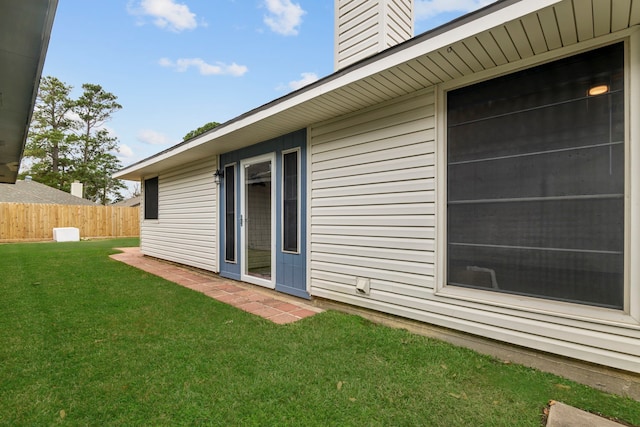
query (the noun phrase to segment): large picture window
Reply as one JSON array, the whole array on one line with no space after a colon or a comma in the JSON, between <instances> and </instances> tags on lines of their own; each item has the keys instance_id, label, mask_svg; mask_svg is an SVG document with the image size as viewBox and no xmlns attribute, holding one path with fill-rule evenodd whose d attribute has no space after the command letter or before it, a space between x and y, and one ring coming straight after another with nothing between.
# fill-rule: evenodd
<instances>
[{"instance_id":1,"label":"large picture window","mask_svg":"<svg viewBox=\"0 0 640 427\"><path fill-rule=\"evenodd\" d=\"M151 178L144 181L144 218L148 220L151 219L158 219L158 179L157 177Z\"/></svg>"},{"instance_id":2,"label":"large picture window","mask_svg":"<svg viewBox=\"0 0 640 427\"><path fill-rule=\"evenodd\" d=\"M624 306L624 134L624 43L619 43L452 91L447 92L447 284L620 309Z\"/></svg>"}]
</instances>

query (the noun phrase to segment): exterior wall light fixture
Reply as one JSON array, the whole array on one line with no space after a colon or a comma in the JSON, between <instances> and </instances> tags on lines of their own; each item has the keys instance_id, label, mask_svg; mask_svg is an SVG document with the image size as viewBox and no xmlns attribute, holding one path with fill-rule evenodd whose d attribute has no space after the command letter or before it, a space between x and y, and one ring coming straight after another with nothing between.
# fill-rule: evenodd
<instances>
[{"instance_id":1,"label":"exterior wall light fixture","mask_svg":"<svg viewBox=\"0 0 640 427\"><path fill-rule=\"evenodd\" d=\"M215 173L214 174L214 181L216 185L219 185L222 180L224 177L224 171L220 169L216 169Z\"/></svg>"}]
</instances>

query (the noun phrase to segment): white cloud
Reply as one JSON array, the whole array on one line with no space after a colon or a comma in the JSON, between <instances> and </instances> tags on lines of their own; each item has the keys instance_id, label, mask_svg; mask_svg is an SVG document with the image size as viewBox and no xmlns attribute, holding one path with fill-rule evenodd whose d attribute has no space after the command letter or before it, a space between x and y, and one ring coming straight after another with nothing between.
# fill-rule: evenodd
<instances>
[{"instance_id":1,"label":"white cloud","mask_svg":"<svg viewBox=\"0 0 640 427\"><path fill-rule=\"evenodd\" d=\"M275 32L284 35L298 35L298 28L302 21L302 16L306 13L299 4L290 2L292 0L264 0L264 2L269 14L264 17L264 22Z\"/></svg>"},{"instance_id":2,"label":"white cloud","mask_svg":"<svg viewBox=\"0 0 640 427\"><path fill-rule=\"evenodd\" d=\"M143 129L138 132L136 136L137 140L144 143L154 145L166 145L171 143L170 139L165 135L159 132L153 130L147 129Z\"/></svg>"},{"instance_id":3,"label":"white cloud","mask_svg":"<svg viewBox=\"0 0 640 427\"><path fill-rule=\"evenodd\" d=\"M290 90L296 90L301 88L318 80L318 76L314 73L306 72L301 74L302 79L298 80L290 81L287 86Z\"/></svg>"},{"instance_id":4,"label":"white cloud","mask_svg":"<svg viewBox=\"0 0 640 427\"><path fill-rule=\"evenodd\" d=\"M182 58L172 61L167 58L161 58L158 63L164 67L172 68L179 72L184 72L193 67L197 68L201 75L230 75L236 77L244 75L249 69L245 66L236 64L235 62L231 64L226 64L221 62L217 62L214 64L209 64L200 58Z\"/></svg>"},{"instance_id":5,"label":"white cloud","mask_svg":"<svg viewBox=\"0 0 640 427\"><path fill-rule=\"evenodd\" d=\"M145 16L149 16L153 18L153 22L157 27L176 32L195 29L198 25L195 13L191 12L186 4L177 3L173 0L141 0L136 8L129 3L128 10L131 15Z\"/></svg>"},{"instance_id":6,"label":"white cloud","mask_svg":"<svg viewBox=\"0 0 640 427\"><path fill-rule=\"evenodd\" d=\"M120 144L119 146L118 153L120 158L123 159L129 159L133 157L134 153L132 149L128 145L124 144Z\"/></svg>"},{"instance_id":7,"label":"white cloud","mask_svg":"<svg viewBox=\"0 0 640 427\"><path fill-rule=\"evenodd\" d=\"M456 12L460 12L467 13L478 9L491 3L495 2L495 0L416 0L414 5L415 17L416 20L425 20L433 17L441 13Z\"/></svg>"}]
</instances>

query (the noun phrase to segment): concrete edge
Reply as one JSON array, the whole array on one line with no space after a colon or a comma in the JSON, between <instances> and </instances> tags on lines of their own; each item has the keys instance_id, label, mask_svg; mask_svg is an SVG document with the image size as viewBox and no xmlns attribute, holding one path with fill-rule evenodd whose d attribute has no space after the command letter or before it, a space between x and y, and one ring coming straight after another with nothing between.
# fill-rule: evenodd
<instances>
[{"instance_id":1,"label":"concrete edge","mask_svg":"<svg viewBox=\"0 0 640 427\"><path fill-rule=\"evenodd\" d=\"M628 425L588 412L579 409L563 403L554 401L550 401L547 411L545 427L619 427Z\"/></svg>"}]
</instances>

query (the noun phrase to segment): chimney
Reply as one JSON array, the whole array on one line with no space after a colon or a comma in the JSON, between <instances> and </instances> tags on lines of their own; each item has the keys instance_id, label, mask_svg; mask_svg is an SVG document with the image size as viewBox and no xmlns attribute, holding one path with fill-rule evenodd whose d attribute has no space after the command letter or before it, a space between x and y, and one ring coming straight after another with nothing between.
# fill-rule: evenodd
<instances>
[{"instance_id":1,"label":"chimney","mask_svg":"<svg viewBox=\"0 0 640 427\"><path fill-rule=\"evenodd\" d=\"M367 57L373 55L413 37L414 29L414 9L413 0L335 0L334 69L336 71Z\"/></svg>"},{"instance_id":2,"label":"chimney","mask_svg":"<svg viewBox=\"0 0 640 427\"><path fill-rule=\"evenodd\" d=\"M81 198L83 198L83 184L77 181L73 181L71 185L71 195Z\"/></svg>"}]
</instances>

